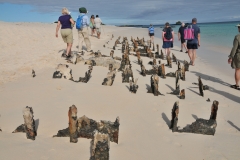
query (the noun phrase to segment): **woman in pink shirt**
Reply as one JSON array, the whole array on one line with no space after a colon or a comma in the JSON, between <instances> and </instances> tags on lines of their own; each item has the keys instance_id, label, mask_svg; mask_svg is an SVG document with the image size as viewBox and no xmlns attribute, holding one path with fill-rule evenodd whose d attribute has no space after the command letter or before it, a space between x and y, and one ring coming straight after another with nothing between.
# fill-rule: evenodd
<instances>
[{"instance_id":1,"label":"woman in pink shirt","mask_svg":"<svg viewBox=\"0 0 240 160\"><path fill-rule=\"evenodd\" d=\"M168 55L169 57L170 53L170 48L173 48L174 34L174 33L168 22L165 23L165 28L163 29L162 36L163 44L162 48L166 49L165 50L165 55Z\"/></svg>"}]
</instances>

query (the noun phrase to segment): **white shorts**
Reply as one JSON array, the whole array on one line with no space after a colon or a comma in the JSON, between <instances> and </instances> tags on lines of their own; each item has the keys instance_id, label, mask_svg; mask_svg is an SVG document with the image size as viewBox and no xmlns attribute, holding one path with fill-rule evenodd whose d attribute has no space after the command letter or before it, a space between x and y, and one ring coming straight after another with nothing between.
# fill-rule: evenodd
<instances>
[{"instance_id":1,"label":"white shorts","mask_svg":"<svg viewBox=\"0 0 240 160\"><path fill-rule=\"evenodd\" d=\"M101 28L96 28L97 33L101 33Z\"/></svg>"}]
</instances>

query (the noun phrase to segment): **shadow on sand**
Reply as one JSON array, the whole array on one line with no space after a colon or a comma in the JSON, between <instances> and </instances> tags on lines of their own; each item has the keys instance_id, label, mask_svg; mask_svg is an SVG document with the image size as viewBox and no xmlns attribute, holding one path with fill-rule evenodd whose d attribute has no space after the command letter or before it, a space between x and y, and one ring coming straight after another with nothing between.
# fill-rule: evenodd
<instances>
[{"instance_id":1,"label":"shadow on sand","mask_svg":"<svg viewBox=\"0 0 240 160\"><path fill-rule=\"evenodd\" d=\"M219 94L235 102L240 103L240 97L238 96L236 96L227 92L215 89L216 88L210 87L209 86L209 91L212 92Z\"/></svg>"},{"instance_id":2,"label":"shadow on sand","mask_svg":"<svg viewBox=\"0 0 240 160\"><path fill-rule=\"evenodd\" d=\"M196 121L198 118L196 115L192 114L192 116Z\"/></svg>"},{"instance_id":3,"label":"shadow on sand","mask_svg":"<svg viewBox=\"0 0 240 160\"><path fill-rule=\"evenodd\" d=\"M35 122L35 129L37 132L39 125L39 119L36 119Z\"/></svg>"},{"instance_id":4,"label":"shadow on sand","mask_svg":"<svg viewBox=\"0 0 240 160\"><path fill-rule=\"evenodd\" d=\"M166 123L169 128L171 123L170 121L164 112L163 114L162 112L162 117L163 119Z\"/></svg>"},{"instance_id":5,"label":"shadow on sand","mask_svg":"<svg viewBox=\"0 0 240 160\"><path fill-rule=\"evenodd\" d=\"M164 84L172 90L170 91L174 91L174 87L173 89L170 85L166 84Z\"/></svg>"},{"instance_id":6,"label":"shadow on sand","mask_svg":"<svg viewBox=\"0 0 240 160\"><path fill-rule=\"evenodd\" d=\"M239 131L240 131L240 128L238 127L232 122L228 120L227 122L233 127Z\"/></svg>"},{"instance_id":7,"label":"shadow on sand","mask_svg":"<svg viewBox=\"0 0 240 160\"><path fill-rule=\"evenodd\" d=\"M210 81L221 84L225 86L230 86L230 84L226 82L225 82L219 78L218 78L204 74L200 73L201 72L191 71L191 73L193 73L197 76L199 76L203 79L209 81Z\"/></svg>"},{"instance_id":8,"label":"shadow on sand","mask_svg":"<svg viewBox=\"0 0 240 160\"><path fill-rule=\"evenodd\" d=\"M201 95L197 92L189 88L187 88L187 89L200 96Z\"/></svg>"}]
</instances>

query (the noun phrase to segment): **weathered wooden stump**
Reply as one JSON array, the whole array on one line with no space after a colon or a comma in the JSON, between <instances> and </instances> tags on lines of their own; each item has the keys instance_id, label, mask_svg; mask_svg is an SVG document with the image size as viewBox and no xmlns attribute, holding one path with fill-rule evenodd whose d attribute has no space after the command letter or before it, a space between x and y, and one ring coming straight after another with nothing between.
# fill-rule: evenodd
<instances>
[{"instance_id":1,"label":"weathered wooden stump","mask_svg":"<svg viewBox=\"0 0 240 160\"><path fill-rule=\"evenodd\" d=\"M110 143L108 134L101 133L100 134L97 130L94 135L94 137L92 141L91 142L91 155L90 160L109 160L109 157Z\"/></svg>"},{"instance_id":2,"label":"weathered wooden stump","mask_svg":"<svg viewBox=\"0 0 240 160\"><path fill-rule=\"evenodd\" d=\"M210 120L216 120L217 116L218 107L219 103L218 101L214 101L212 105L211 110Z\"/></svg>"},{"instance_id":3,"label":"weathered wooden stump","mask_svg":"<svg viewBox=\"0 0 240 160\"><path fill-rule=\"evenodd\" d=\"M130 76L129 83L130 86L129 91L132 93L136 93L138 88L137 82L138 78L137 80L136 78L134 82Z\"/></svg>"},{"instance_id":4,"label":"weathered wooden stump","mask_svg":"<svg viewBox=\"0 0 240 160\"><path fill-rule=\"evenodd\" d=\"M203 86L203 84L201 80L201 77L199 76L198 80L199 84L198 82L199 88L199 92L202 97L204 97Z\"/></svg>"},{"instance_id":5,"label":"weathered wooden stump","mask_svg":"<svg viewBox=\"0 0 240 160\"><path fill-rule=\"evenodd\" d=\"M172 129L172 132L174 132L178 131L178 129L177 125L178 121L179 107L179 101L176 101L174 104L173 108L172 109L172 118L171 122L170 129Z\"/></svg>"},{"instance_id":6,"label":"weathered wooden stump","mask_svg":"<svg viewBox=\"0 0 240 160\"><path fill-rule=\"evenodd\" d=\"M23 112L24 124L21 125L15 129L12 133L16 133L21 132L26 133L27 140L28 139L35 140L35 138L37 135L37 133L35 127L35 120L32 118L34 118L33 114L33 110L32 107L25 106L27 107L23 109Z\"/></svg>"}]
</instances>

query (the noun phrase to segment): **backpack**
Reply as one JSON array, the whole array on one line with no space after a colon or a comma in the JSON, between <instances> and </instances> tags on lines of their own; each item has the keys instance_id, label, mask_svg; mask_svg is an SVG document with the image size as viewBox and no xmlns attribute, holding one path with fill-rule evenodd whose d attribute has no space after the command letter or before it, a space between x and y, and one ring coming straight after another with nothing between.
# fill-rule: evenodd
<instances>
[{"instance_id":1,"label":"backpack","mask_svg":"<svg viewBox=\"0 0 240 160\"><path fill-rule=\"evenodd\" d=\"M166 34L165 32L164 36L167 40L171 40L172 38L172 32L170 27L169 26L166 30Z\"/></svg>"},{"instance_id":2,"label":"backpack","mask_svg":"<svg viewBox=\"0 0 240 160\"><path fill-rule=\"evenodd\" d=\"M82 20L84 15L80 16L78 16L76 23L76 29L81 29L82 27Z\"/></svg>"},{"instance_id":3,"label":"backpack","mask_svg":"<svg viewBox=\"0 0 240 160\"><path fill-rule=\"evenodd\" d=\"M194 29L192 28L192 24L190 29L189 26L185 29L184 30L184 39L187 40L193 40L195 36L194 35Z\"/></svg>"},{"instance_id":4,"label":"backpack","mask_svg":"<svg viewBox=\"0 0 240 160\"><path fill-rule=\"evenodd\" d=\"M149 27L149 33L154 33L154 27Z\"/></svg>"}]
</instances>

